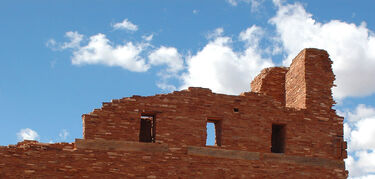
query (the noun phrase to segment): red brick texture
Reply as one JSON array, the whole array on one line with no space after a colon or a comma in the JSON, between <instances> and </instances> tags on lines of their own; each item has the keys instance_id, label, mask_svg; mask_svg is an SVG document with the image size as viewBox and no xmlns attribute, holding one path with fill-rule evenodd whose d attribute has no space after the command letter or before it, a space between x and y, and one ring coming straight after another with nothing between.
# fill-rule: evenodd
<instances>
[{"instance_id":1,"label":"red brick texture","mask_svg":"<svg viewBox=\"0 0 375 179\"><path fill-rule=\"evenodd\" d=\"M103 107L83 116L83 139L77 139L73 144L45 144L32 141L26 141L13 145L0 147L0 178L130 178L327 178L346 178L347 174L343 160L346 156L346 144L343 140L343 119L331 108L334 102L331 96L331 89L334 78L327 52L315 49L305 49L296 57L290 68L267 68L251 83L253 90L237 96L212 93L208 88L190 88L186 90L146 97L136 96L115 100L109 103L103 103ZM142 115L151 115L155 117L155 143L139 142L140 130L140 120ZM284 153L271 153L272 124L285 126ZM220 121L220 146L206 146L206 121Z\"/></svg>"},{"instance_id":2,"label":"red brick texture","mask_svg":"<svg viewBox=\"0 0 375 179\"><path fill-rule=\"evenodd\" d=\"M288 71L288 68L282 67L272 67L264 69L263 69L260 74L256 77L254 79L251 83L251 86L252 92L263 93L261 94L267 95L272 97L277 101L279 101L284 107L285 103L285 75Z\"/></svg>"}]
</instances>

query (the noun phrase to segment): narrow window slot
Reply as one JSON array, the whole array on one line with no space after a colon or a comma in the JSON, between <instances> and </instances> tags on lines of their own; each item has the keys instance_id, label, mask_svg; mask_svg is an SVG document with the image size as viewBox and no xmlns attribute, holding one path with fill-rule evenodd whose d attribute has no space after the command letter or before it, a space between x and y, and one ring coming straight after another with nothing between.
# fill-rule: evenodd
<instances>
[{"instance_id":1,"label":"narrow window slot","mask_svg":"<svg viewBox=\"0 0 375 179\"><path fill-rule=\"evenodd\" d=\"M207 133L206 140L206 146L221 146L221 121L219 120L212 120L208 119L206 125L206 135Z\"/></svg>"},{"instance_id":2,"label":"narrow window slot","mask_svg":"<svg viewBox=\"0 0 375 179\"><path fill-rule=\"evenodd\" d=\"M142 115L140 119L140 126L139 141L142 142L155 142L155 137L156 133L155 128L155 116L153 115Z\"/></svg>"},{"instance_id":3,"label":"narrow window slot","mask_svg":"<svg viewBox=\"0 0 375 179\"><path fill-rule=\"evenodd\" d=\"M285 125L276 124L272 124L272 128L271 145L272 143L271 152L274 153L284 153L285 151Z\"/></svg>"}]
</instances>

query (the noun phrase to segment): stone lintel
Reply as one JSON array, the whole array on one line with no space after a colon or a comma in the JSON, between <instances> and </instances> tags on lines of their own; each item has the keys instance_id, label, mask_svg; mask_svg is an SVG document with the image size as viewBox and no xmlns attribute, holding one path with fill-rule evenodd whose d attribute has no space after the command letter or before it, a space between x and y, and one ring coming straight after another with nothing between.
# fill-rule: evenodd
<instances>
[{"instance_id":1,"label":"stone lintel","mask_svg":"<svg viewBox=\"0 0 375 179\"><path fill-rule=\"evenodd\" d=\"M201 156L212 157L232 159L249 160L262 160L266 162L273 162L290 163L304 165L316 166L330 168L340 168L345 169L345 164L343 161L327 159L313 157L309 157L289 155L274 153L265 153L261 154L258 152L254 152L234 150L220 149L216 148L204 147L188 146L187 151L189 155Z\"/></svg>"},{"instance_id":2,"label":"stone lintel","mask_svg":"<svg viewBox=\"0 0 375 179\"><path fill-rule=\"evenodd\" d=\"M105 150L114 151L131 151L152 152L167 152L168 150L168 144L150 143L133 142L127 141L110 140L96 139L76 139L75 144L75 145L78 150L81 149Z\"/></svg>"},{"instance_id":3,"label":"stone lintel","mask_svg":"<svg viewBox=\"0 0 375 179\"><path fill-rule=\"evenodd\" d=\"M214 157L221 158L233 159L252 160L259 160L259 152L253 152L234 150L218 149L206 147L204 147L188 146L188 150L187 150L189 155L204 156Z\"/></svg>"},{"instance_id":4,"label":"stone lintel","mask_svg":"<svg viewBox=\"0 0 375 179\"><path fill-rule=\"evenodd\" d=\"M266 161L272 161L286 163L291 163L304 165L308 165L324 167L331 168L340 168L344 169L345 165L344 161L327 159L312 157L297 156L289 155L274 153L264 153L263 156L263 160Z\"/></svg>"}]
</instances>

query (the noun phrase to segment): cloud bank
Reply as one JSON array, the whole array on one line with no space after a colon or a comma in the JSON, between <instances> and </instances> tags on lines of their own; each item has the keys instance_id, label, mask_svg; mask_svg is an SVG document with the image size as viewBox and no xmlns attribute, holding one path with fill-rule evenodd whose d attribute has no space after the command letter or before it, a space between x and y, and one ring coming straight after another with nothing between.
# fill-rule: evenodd
<instances>
[{"instance_id":1,"label":"cloud bank","mask_svg":"<svg viewBox=\"0 0 375 179\"><path fill-rule=\"evenodd\" d=\"M179 53L178 49L172 46L161 46L156 48L150 43L154 34L141 36L146 41L134 42L129 41L122 44L116 44L109 39L105 34L99 33L90 37L86 40L84 35L73 31L66 32L65 36L69 41L62 43L58 43L53 39L49 40L49 47L53 46L61 50L72 49L72 54L71 61L73 65L96 65L117 66L130 71L137 72L144 72L153 67L159 67L157 74L160 78L156 83L158 87L164 90L169 91L186 88L190 86L198 86L210 88L215 92L233 94L238 94L242 92L250 90L250 81L264 68L275 65L270 58L265 58L262 56L263 52L259 45L264 33L261 27L253 25L240 33L236 39L228 36L224 36L224 28L217 28L206 36L209 41L203 48L195 53L183 54ZM232 47L233 42L238 43L242 42L245 50L237 51ZM177 86L168 82L172 79L176 79L182 83Z\"/></svg>"},{"instance_id":2,"label":"cloud bank","mask_svg":"<svg viewBox=\"0 0 375 179\"><path fill-rule=\"evenodd\" d=\"M291 61L302 49L310 47L324 49L328 51L333 62L333 69L336 76L335 84L338 86L332 89L335 99L343 99L347 97L367 96L375 93L375 82L372 78L375 74L375 34L367 28L365 23L358 25L337 20L332 20L325 23L319 22L314 19L312 14L308 13L300 3L286 4L281 1L273 1L277 9L275 16L270 19L269 23L275 32L272 36L264 31L262 27L254 25L244 30L235 38L228 36L224 36L224 28L218 28L207 35L208 43L195 53L180 54L178 48L163 45L155 49L150 42L153 38L153 34L143 35L144 41L134 42L130 41L117 44L108 39L106 35L101 33L91 36L84 43L84 35L71 31L64 34L70 41L59 44L52 38L46 43L50 47L57 47L61 49L73 49L72 64L79 65L99 64L109 66L118 66L124 69L135 72L144 72L155 66L164 67L166 69L159 70L158 74L161 79L156 83L159 87L167 91L184 88L191 86L201 86L209 88L216 92L234 94L249 90L249 84L252 79L262 68L275 65L270 58L263 58L264 54L276 55L283 53L287 56L283 61L284 66L289 66ZM125 18L122 22L114 24L112 28L134 31L139 27ZM259 48L260 39L267 39L274 44L266 48ZM231 46L241 41L245 42L244 50L238 52ZM168 81L176 78L181 84L176 86ZM239 1L229 0L229 4L236 5ZM261 1L242 1L254 4L261 3Z\"/></svg>"}]
</instances>

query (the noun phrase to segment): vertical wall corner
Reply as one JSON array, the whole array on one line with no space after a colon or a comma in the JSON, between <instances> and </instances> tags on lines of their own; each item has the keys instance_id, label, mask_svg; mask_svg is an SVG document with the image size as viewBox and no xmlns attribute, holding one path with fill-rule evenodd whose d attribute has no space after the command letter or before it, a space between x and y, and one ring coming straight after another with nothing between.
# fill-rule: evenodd
<instances>
[{"instance_id":1,"label":"vertical wall corner","mask_svg":"<svg viewBox=\"0 0 375 179\"><path fill-rule=\"evenodd\" d=\"M335 78L331 66L332 62L329 57L328 53L324 50L309 48L301 51L295 58L290 66L289 70L286 74L285 86L286 102L286 107L289 107L299 109L320 109L324 108L327 109L331 109L334 103L331 90Z\"/></svg>"}]
</instances>

